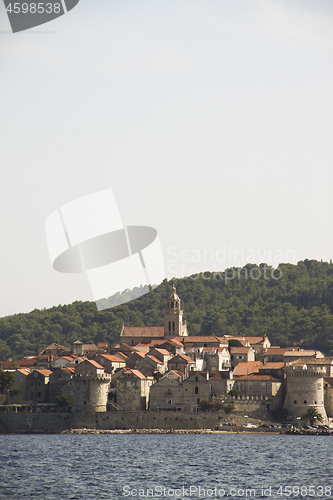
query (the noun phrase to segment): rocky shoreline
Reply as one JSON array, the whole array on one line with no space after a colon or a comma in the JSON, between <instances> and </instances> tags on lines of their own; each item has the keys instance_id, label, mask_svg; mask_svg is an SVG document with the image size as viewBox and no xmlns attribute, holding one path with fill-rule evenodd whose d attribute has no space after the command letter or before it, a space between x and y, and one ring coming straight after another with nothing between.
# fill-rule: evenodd
<instances>
[{"instance_id":1,"label":"rocky shoreline","mask_svg":"<svg viewBox=\"0 0 333 500\"><path fill-rule=\"evenodd\" d=\"M241 429L237 430L233 429L227 430L198 429L174 429L170 430L158 429L129 429L123 430L119 429L113 430L87 429L69 429L60 433L63 434L281 434L277 430L273 430L273 432L261 431L254 429L249 430Z\"/></svg>"}]
</instances>

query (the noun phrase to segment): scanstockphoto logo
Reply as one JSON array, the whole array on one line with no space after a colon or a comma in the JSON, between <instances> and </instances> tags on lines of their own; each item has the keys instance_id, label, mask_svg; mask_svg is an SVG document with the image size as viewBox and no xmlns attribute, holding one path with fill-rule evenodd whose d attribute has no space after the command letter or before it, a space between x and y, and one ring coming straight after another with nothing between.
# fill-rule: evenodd
<instances>
[{"instance_id":1,"label":"scanstockphoto logo","mask_svg":"<svg viewBox=\"0 0 333 500\"><path fill-rule=\"evenodd\" d=\"M78 4L80 0L50 0L43 2L36 2L29 0L12 2L8 0L3 0L13 33L15 33L29 29L49 22L65 14L74 8Z\"/></svg>"},{"instance_id":2,"label":"scanstockphoto logo","mask_svg":"<svg viewBox=\"0 0 333 500\"><path fill-rule=\"evenodd\" d=\"M149 292L149 287L141 287L142 284L151 285L159 284L165 277L165 271L162 251L157 231L153 228L145 226L124 226L118 208L112 189L108 189L85 196L69 203L54 211L47 219L45 225L48 248L50 257L54 270L64 273L86 273L98 311L112 307L101 300L122 291L140 287L140 296ZM127 302L131 299L125 297L118 304Z\"/></svg>"}]
</instances>

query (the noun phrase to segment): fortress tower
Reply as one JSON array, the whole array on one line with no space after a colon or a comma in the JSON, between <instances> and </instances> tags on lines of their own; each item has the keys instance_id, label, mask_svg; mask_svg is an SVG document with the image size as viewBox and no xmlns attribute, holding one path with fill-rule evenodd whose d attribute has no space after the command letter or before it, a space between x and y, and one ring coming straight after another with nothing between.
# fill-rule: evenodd
<instances>
[{"instance_id":1,"label":"fortress tower","mask_svg":"<svg viewBox=\"0 0 333 500\"><path fill-rule=\"evenodd\" d=\"M102 375L95 375L77 374L74 376L75 394L75 411L86 411L91 410L99 412L106 411L109 387L111 379L111 375L105 373Z\"/></svg>"},{"instance_id":2,"label":"fortress tower","mask_svg":"<svg viewBox=\"0 0 333 500\"><path fill-rule=\"evenodd\" d=\"M322 416L324 420L323 423L327 424L328 420L324 405L324 400L323 379L326 375L326 371L324 367L313 364L296 361L285 367L286 381L286 394L284 406L292 415L300 417L305 413L310 406L315 408Z\"/></svg>"},{"instance_id":3,"label":"fortress tower","mask_svg":"<svg viewBox=\"0 0 333 500\"><path fill-rule=\"evenodd\" d=\"M186 321L183 326L183 312L180 305L180 299L176 292L176 289L173 285L171 294L167 300L167 307L164 313L164 338L168 338L182 336L188 336Z\"/></svg>"}]
</instances>

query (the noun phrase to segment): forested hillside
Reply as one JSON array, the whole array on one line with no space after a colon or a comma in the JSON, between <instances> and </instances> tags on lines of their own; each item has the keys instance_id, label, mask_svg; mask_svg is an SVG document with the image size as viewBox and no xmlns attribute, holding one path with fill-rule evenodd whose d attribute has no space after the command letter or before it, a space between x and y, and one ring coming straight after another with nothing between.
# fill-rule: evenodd
<instances>
[{"instance_id":1,"label":"forested hillside","mask_svg":"<svg viewBox=\"0 0 333 500\"><path fill-rule=\"evenodd\" d=\"M77 338L86 343L108 342L113 344L118 340L122 326L154 326L163 325L163 312L173 281L181 300L190 335L230 334L235 335L260 335L267 334L273 345L287 346L292 345L318 349L333 356L333 263L305 260L295 265L281 263L275 276L282 274L281 279L272 279L269 267L267 273L262 272L259 279L250 279L249 272L253 266L249 264L231 280L225 280L224 272L216 275L212 273L164 282L149 293L128 303L98 312L94 302L75 302L71 304L43 310L35 310L27 314L20 314L0 319L0 359L19 358L28 354L35 354L38 348L56 341L69 347ZM115 296L109 299L112 304L120 298ZM124 292L135 296L138 290ZM259 272L253 272L252 276L257 277Z\"/></svg>"}]
</instances>

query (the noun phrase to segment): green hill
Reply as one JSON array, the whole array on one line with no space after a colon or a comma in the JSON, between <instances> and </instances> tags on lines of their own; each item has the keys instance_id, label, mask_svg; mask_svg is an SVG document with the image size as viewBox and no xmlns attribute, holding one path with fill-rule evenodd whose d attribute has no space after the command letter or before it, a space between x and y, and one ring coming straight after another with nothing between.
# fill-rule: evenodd
<instances>
[{"instance_id":1,"label":"green hill","mask_svg":"<svg viewBox=\"0 0 333 500\"><path fill-rule=\"evenodd\" d=\"M97 312L95 302L76 302L72 304L41 310L35 310L27 314L17 314L10 317L0 319L0 359L19 358L28 354L35 354L38 348L56 341L70 348L73 341L79 339L86 343L108 342L113 343L118 341L122 325L133 326L154 326L163 325L163 312L173 281L181 300L190 335L230 334L235 335L260 335L267 334L272 344L283 346L297 345L306 348L314 348L333 355L333 263L304 260L295 265L289 264L280 264L272 278L271 273L272 269L268 265L265 273L263 263L255 271L250 278L250 273L253 266L249 264L242 269L236 270L234 279L227 279L224 273L206 273L196 276L164 282L149 293L130 302ZM117 294L106 300L109 305L119 303L123 298L123 294ZM131 298L137 296L140 289L122 292ZM229 271L227 276L231 277L233 272Z\"/></svg>"}]
</instances>

